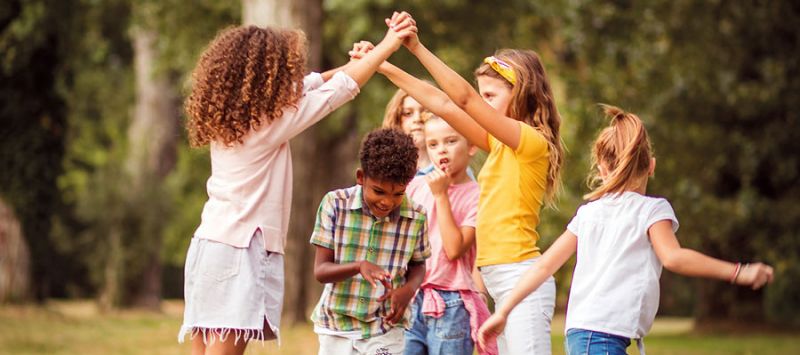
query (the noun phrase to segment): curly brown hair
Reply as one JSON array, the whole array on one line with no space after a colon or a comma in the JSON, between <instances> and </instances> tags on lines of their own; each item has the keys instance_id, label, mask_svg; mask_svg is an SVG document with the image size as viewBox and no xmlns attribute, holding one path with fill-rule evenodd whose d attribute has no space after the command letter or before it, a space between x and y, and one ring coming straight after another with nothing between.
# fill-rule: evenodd
<instances>
[{"instance_id":1,"label":"curly brown hair","mask_svg":"<svg viewBox=\"0 0 800 355\"><path fill-rule=\"evenodd\" d=\"M380 128L369 133L363 140L359 154L361 168L366 176L379 180L402 184L408 184L416 174L417 168L418 151L411 136L397 130L389 128Z\"/></svg>"},{"instance_id":2,"label":"curly brown hair","mask_svg":"<svg viewBox=\"0 0 800 355\"><path fill-rule=\"evenodd\" d=\"M192 74L192 90L185 102L185 109L188 115L187 127L191 146L203 147L213 141L220 142L227 146L243 142L243 137L250 131L281 117L287 107L294 106L302 95L307 51L305 36L301 31L245 26L228 28L219 33L202 54Z\"/></svg>"}]
</instances>

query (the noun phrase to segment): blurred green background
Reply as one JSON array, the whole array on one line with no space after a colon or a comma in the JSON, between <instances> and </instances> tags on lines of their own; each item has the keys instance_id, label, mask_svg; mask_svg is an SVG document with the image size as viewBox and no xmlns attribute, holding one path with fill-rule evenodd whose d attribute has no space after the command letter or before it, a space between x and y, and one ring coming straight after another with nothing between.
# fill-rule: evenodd
<instances>
[{"instance_id":1,"label":"blurred green background","mask_svg":"<svg viewBox=\"0 0 800 355\"><path fill-rule=\"evenodd\" d=\"M564 173L565 190L556 209L544 210L540 230L545 248L562 231L586 192L590 144L605 122L596 103L614 104L639 115L647 123L659 164L648 193L669 198L681 223L680 243L721 259L764 262L775 266L775 282L759 292L731 286L723 282L689 279L664 271L660 315L691 317L695 326L756 326L765 329L795 329L800 323L800 188L800 118L800 3L793 1L690 1L686 0L600 1L332 0L263 1L165 0L9 0L0 6L0 303L44 302L51 299L93 299L103 311L135 307L160 310L164 298L182 298L182 266L189 241L199 221L210 166L207 149L189 149L183 125L182 101L190 87L189 75L203 47L223 28L247 22L303 28L309 36L310 70L328 69L344 63L354 40L380 41L386 28L382 20L396 10L407 10L417 19L421 40L454 69L472 81L472 71L484 57L504 47L535 49L543 57L563 119L562 132L568 151ZM379 125L384 108L395 88L378 74L362 90L357 99L293 141L296 191L287 255L287 293L285 312L288 322L304 322L321 289L312 277L308 240L316 206L326 190L352 184L358 142L363 134ZM423 78L427 72L402 48L390 61ZM566 266L557 274L560 310L566 302L572 266Z\"/></svg>"}]
</instances>

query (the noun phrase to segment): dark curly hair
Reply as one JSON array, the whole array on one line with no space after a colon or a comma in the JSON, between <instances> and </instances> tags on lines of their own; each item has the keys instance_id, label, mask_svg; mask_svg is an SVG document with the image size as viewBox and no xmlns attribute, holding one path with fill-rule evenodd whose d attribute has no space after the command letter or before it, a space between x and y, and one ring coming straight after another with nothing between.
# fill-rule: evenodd
<instances>
[{"instance_id":1,"label":"dark curly hair","mask_svg":"<svg viewBox=\"0 0 800 355\"><path fill-rule=\"evenodd\" d=\"M359 154L361 168L367 177L395 183L406 184L412 180L416 173L418 152L411 136L397 130L388 128L382 128L370 132L362 142Z\"/></svg>"},{"instance_id":2,"label":"dark curly hair","mask_svg":"<svg viewBox=\"0 0 800 355\"><path fill-rule=\"evenodd\" d=\"M192 74L192 90L185 102L185 109L188 115L187 127L191 146L198 147L217 141L228 146L242 142L242 138L250 131L281 117L285 109L296 104L302 94L306 59L306 43L304 34L300 31L265 28L254 26L242 26L227 29L219 33L202 54Z\"/></svg>"}]
</instances>

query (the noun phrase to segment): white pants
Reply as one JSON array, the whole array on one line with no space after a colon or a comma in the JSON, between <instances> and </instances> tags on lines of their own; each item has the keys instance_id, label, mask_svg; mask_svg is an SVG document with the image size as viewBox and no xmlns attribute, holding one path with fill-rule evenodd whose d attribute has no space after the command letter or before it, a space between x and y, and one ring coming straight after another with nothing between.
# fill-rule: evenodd
<instances>
[{"instance_id":1,"label":"white pants","mask_svg":"<svg viewBox=\"0 0 800 355\"><path fill-rule=\"evenodd\" d=\"M522 300L509 314L504 332L497 338L499 353L503 355L533 354L537 355L551 354L551 321L553 316L555 303L555 281L551 276L535 291ZM510 292L528 269L535 264L538 258L533 258L518 263L491 265L479 268L487 290L495 302L495 307L502 305Z\"/></svg>"},{"instance_id":2,"label":"white pants","mask_svg":"<svg viewBox=\"0 0 800 355\"><path fill-rule=\"evenodd\" d=\"M319 355L401 355L404 351L404 328L394 327L385 334L366 339L351 339L344 337L320 334L318 335L320 344Z\"/></svg>"}]
</instances>

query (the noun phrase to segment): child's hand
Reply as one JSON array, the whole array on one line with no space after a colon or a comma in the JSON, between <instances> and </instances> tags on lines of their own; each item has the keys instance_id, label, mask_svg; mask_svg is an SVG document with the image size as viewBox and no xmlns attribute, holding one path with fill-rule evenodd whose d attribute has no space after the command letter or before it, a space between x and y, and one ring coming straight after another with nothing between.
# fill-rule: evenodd
<instances>
[{"instance_id":1,"label":"child's hand","mask_svg":"<svg viewBox=\"0 0 800 355\"><path fill-rule=\"evenodd\" d=\"M754 291L762 287L766 284L772 282L773 278L773 268L768 265L759 262L754 264L744 264L736 280L737 284L745 286L751 286Z\"/></svg>"},{"instance_id":2,"label":"child's hand","mask_svg":"<svg viewBox=\"0 0 800 355\"><path fill-rule=\"evenodd\" d=\"M382 281L387 292L377 300L382 302L390 298L390 308L389 312L386 316L387 323L393 325L401 321L405 313L405 311L414 295L415 291L407 283L396 289L392 289L392 284L388 281Z\"/></svg>"},{"instance_id":3,"label":"child's hand","mask_svg":"<svg viewBox=\"0 0 800 355\"><path fill-rule=\"evenodd\" d=\"M416 28L416 23L413 19L410 14L404 12L401 14L406 14L411 19L411 23L415 26L415 31L404 38L403 44L409 51L413 51L420 43L418 35L418 28ZM389 28L395 29L398 26L395 26L397 20L396 18L400 16L396 12L391 19L385 19L385 22Z\"/></svg>"},{"instance_id":4,"label":"child's hand","mask_svg":"<svg viewBox=\"0 0 800 355\"><path fill-rule=\"evenodd\" d=\"M434 196L443 194L447 194L447 190L451 183L451 180L449 176L446 171L441 170L437 167L432 171L424 176Z\"/></svg>"},{"instance_id":5,"label":"child's hand","mask_svg":"<svg viewBox=\"0 0 800 355\"><path fill-rule=\"evenodd\" d=\"M371 42L365 41L354 42L352 50L348 52L351 60L357 60L362 58L374 48L374 46Z\"/></svg>"},{"instance_id":6,"label":"child's hand","mask_svg":"<svg viewBox=\"0 0 800 355\"><path fill-rule=\"evenodd\" d=\"M368 281L373 287L377 287L376 281L384 282L390 277L389 273L378 266L368 261L364 260L359 263L360 273L364 279Z\"/></svg>"},{"instance_id":7,"label":"child's hand","mask_svg":"<svg viewBox=\"0 0 800 355\"><path fill-rule=\"evenodd\" d=\"M353 44L353 49L347 53L350 57L351 61L359 60L372 50L374 49L374 45L368 41L361 41ZM387 69L390 64L386 60L379 65L377 72L382 73Z\"/></svg>"},{"instance_id":8,"label":"child's hand","mask_svg":"<svg viewBox=\"0 0 800 355\"><path fill-rule=\"evenodd\" d=\"M486 345L494 341L503 332L506 322L506 318L496 313L495 313L482 324L478 331L478 344L481 349L485 349Z\"/></svg>"},{"instance_id":9,"label":"child's hand","mask_svg":"<svg viewBox=\"0 0 800 355\"><path fill-rule=\"evenodd\" d=\"M416 35L417 30L415 22L407 12L398 13L394 12L391 19L387 19L385 20L389 28L384 39L384 40L391 44L393 49L397 50L409 36Z\"/></svg>"}]
</instances>

